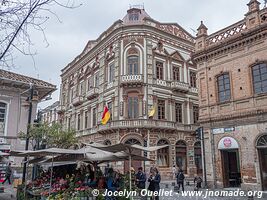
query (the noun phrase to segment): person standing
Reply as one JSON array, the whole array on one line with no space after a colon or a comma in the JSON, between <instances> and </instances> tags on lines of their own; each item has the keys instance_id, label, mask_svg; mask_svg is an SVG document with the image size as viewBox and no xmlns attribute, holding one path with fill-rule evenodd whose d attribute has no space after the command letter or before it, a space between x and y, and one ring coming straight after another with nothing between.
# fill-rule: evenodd
<instances>
[{"instance_id":1,"label":"person standing","mask_svg":"<svg viewBox=\"0 0 267 200\"><path fill-rule=\"evenodd\" d=\"M154 191L155 193L155 191L159 192L160 188L161 177L159 171L158 172L157 168L153 168L155 169L151 170L151 174L148 180L149 183L150 181L150 184L148 188L148 190ZM155 197L155 200L159 200L159 196L157 194Z\"/></svg>"},{"instance_id":2,"label":"person standing","mask_svg":"<svg viewBox=\"0 0 267 200\"><path fill-rule=\"evenodd\" d=\"M194 180L195 190L198 191L201 187L202 182L202 178L198 175L196 176L195 176Z\"/></svg>"},{"instance_id":3,"label":"person standing","mask_svg":"<svg viewBox=\"0 0 267 200\"><path fill-rule=\"evenodd\" d=\"M185 177L183 173L183 171L184 170L180 169L176 177L177 179L178 189L178 193L180 190L180 186L182 186L182 190L184 193L184 181Z\"/></svg>"},{"instance_id":4,"label":"person standing","mask_svg":"<svg viewBox=\"0 0 267 200\"><path fill-rule=\"evenodd\" d=\"M138 171L136 175L136 186L140 189L145 189L146 181L147 177L146 179L146 175L143 171L143 169L144 168L140 167L139 166Z\"/></svg>"},{"instance_id":5,"label":"person standing","mask_svg":"<svg viewBox=\"0 0 267 200\"><path fill-rule=\"evenodd\" d=\"M11 163L9 163L6 168L5 173L5 179L2 184L4 184L8 179L9 184L11 184L11 178L10 180L12 173Z\"/></svg>"}]
</instances>

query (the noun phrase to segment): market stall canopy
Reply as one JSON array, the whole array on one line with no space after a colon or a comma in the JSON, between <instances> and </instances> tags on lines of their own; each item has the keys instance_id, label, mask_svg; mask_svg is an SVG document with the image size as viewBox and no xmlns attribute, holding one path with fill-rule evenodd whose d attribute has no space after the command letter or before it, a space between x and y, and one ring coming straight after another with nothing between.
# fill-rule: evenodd
<instances>
[{"instance_id":1,"label":"market stall canopy","mask_svg":"<svg viewBox=\"0 0 267 200\"><path fill-rule=\"evenodd\" d=\"M0 151L0 157L7 156L9 156L11 154Z\"/></svg>"},{"instance_id":2,"label":"market stall canopy","mask_svg":"<svg viewBox=\"0 0 267 200\"><path fill-rule=\"evenodd\" d=\"M95 147L85 147L81 149L78 150L81 152L96 152L93 154L89 153L81 154L65 154L54 156L56 157L49 156L38 158L33 159L28 162L31 164L37 163L41 164L53 162L71 162L82 161L92 163L99 163L115 161L121 161L128 160L129 158L129 154L125 152L121 152L113 153L94 148ZM141 156L132 154L132 160L145 161L152 161L151 159Z\"/></svg>"},{"instance_id":3,"label":"market stall canopy","mask_svg":"<svg viewBox=\"0 0 267 200\"><path fill-rule=\"evenodd\" d=\"M168 145L156 146L148 147L144 147L136 144L132 145L122 143L106 146L108 145L104 145L96 143L92 143L90 144L86 144L88 145L102 150L107 151L114 153L119 152L125 152L135 150L149 151L148 152L156 151L163 148L170 146Z\"/></svg>"},{"instance_id":4,"label":"market stall canopy","mask_svg":"<svg viewBox=\"0 0 267 200\"><path fill-rule=\"evenodd\" d=\"M28 157L34 156L38 157L49 156L53 156L65 154L83 155L86 153L90 153L93 154L96 152L85 152L80 150L82 149L76 150L67 149L57 148L47 148L49 149L45 149L33 151L11 151L11 153L9 153L13 156L20 157L30 156Z\"/></svg>"}]
</instances>

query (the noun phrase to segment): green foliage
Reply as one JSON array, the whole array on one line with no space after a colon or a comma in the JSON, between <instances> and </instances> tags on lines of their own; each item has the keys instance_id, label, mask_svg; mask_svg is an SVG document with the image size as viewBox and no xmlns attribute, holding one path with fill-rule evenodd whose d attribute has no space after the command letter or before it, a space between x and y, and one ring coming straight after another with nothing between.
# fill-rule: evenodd
<instances>
[{"instance_id":1,"label":"green foliage","mask_svg":"<svg viewBox=\"0 0 267 200\"><path fill-rule=\"evenodd\" d=\"M75 135L75 131L73 130L63 130L62 126L57 123L53 123L51 126L45 123L43 124L33 125L30 127L28 136L29 140L33 143L35 140L36 144L38 141L40 146L44 146L47 148L55 147L60 148L68 148L72 146L77 143L77 139ZM27 134L22 132L19 135L20 139L25 139L27 138Z\"/></svg>"}]
</instances>

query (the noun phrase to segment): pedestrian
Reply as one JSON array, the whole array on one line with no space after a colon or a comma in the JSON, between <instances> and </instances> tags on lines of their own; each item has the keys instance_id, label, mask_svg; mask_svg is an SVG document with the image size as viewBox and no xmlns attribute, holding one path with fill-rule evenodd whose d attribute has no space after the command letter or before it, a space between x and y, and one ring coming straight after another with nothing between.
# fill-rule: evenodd
<instances>
[{"instance_id":1,"label":"pedestrian","mask_svg":"<svg viewBox=\"0 0 267 200\"><path fill-rule=\"evenodd\" d=\"M177 169L176 171L176 166L174 164L172 170L173 175L173 179L176 179Z\"/></svg>"},{"instance_id":2,"label":"pedestrian","mask_svg":"<svg viewBox=\"0 0 267 200\"><path fill-rule=\"evenodd\" d=\"M150 190L154 192L156 191L159 192L160 188L161 177L159 172L157 168L154 168L150 171L152 171L148 180L149 183L150 181L150 186L149 184L148 190ZM157 195L155 195L155 200L159 200L159 196Z\"/></svg>"},{"instance_id":3,"label":"pedestrian","mask_svg":"<svg viewBox=\"0 0 267 200\"><path fill-rule=\"evenodd\" d=\"M146 179L146 175L143 171L143 169L144 168L140 167L139 166L138 171L136 175L136 186L140 189L145 189L146 180L147 178Z\"/></svg>"},{"instance_id":4,"label":"pedestrian","mask_svg":"<svg viewBox=\"0 0 267 200\"><path fill-rule=\"evenodd\" d=\"M6 168L5 173L5 179L2 184L4 184L8 179L9 184L11 184L11 178L10 180L12 173L11 163L9 163Z\"/></svg>"},{"instance_id":5,"label":"pedestrian","mask_svg":"<svg viewBox=\"0 0 267 200\"><path fill-rule=\"evenodd\" d=\"M196 191L200 190L198 189L201 188L202 180L201 176L197 175L194 179L194 186L196 184L195 189Z\"/></svg>"},{"instance_id":6,"label":"pedestrian","mask_svg":"<svg viewBox=\"0 0 267 200\"><path fill-rule=\"evenodd\" d=\"M185 177L183 173L183 171L184 170L180 169L176 177L178 186L178 193L180 190L180 186L182 186L182 190L184 193L184 181Z\"/></svg>"}]
</instances>

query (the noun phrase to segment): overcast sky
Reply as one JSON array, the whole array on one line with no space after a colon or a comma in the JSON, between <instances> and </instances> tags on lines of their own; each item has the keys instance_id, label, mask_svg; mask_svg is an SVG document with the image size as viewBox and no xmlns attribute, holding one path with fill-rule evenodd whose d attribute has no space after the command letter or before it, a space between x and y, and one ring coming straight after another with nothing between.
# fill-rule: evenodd
<instances>
[{"instance_id":1,"label":"overcast sky","mask_svg":"<svg viewBox=\"0 0 267 200\"><path fill-rule=\"evenodd\" d=\"M62 22L60 23L55 17L51 17L49 21L45 26L45 31L49 46L44 43L40 33L32 32L33 39L38 55L34 57L35 63L35 67L31 58L20 55L17 55L15 60L16 68L10 70L12 71L44 80L57 85L58 91L53 94L53 100L43 103L42 107L52 103L58 99L60 82L60 76L61 70L79 54L85 46L88 40L95 39L118 19L122 19L130 5L144 4L145 9L152 19L162 22L176 22L184 28L190 33L194 35L192 29L196 30L202 19L208 28L208 33L212 33L236 22L244 18L244 14L248 11L247 4L250 0L77 0L84 4L80 7L72 10L58 7L53 8ZM264 0L260 0L262 8Z\"/></svg>"}]
</instances>

